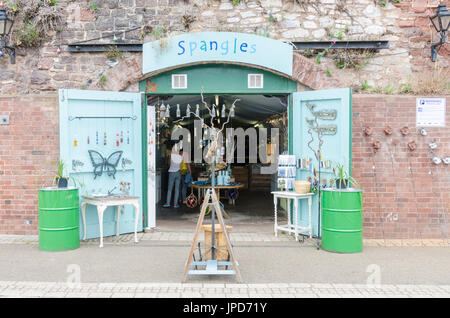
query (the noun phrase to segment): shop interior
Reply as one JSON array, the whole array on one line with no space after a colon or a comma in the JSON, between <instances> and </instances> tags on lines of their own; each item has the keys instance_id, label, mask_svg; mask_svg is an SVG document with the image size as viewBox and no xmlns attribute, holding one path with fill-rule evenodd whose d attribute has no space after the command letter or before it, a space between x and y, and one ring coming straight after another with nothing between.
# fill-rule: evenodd
<instances>
[{"instance_id":1,"label":"shop interior","mask_svg":"<svg viewBox=\"0 0 450 318\"><path fill-rule=\"evenodd\" d=\"M267 141L266 145L268 160L271 160L272 152L270 134L271 128L279 128L279 154L288 152L288 95L203 95L148 95L148 105L155 105L157 126L156 156L157 178L156 220L187 219L195 218L199 213L202 200L202 191L194 187L187 188L186 196L193 194L199 202L194 208L180 202L180 208L162 208L166 200L168 181L169 156L174 143L171 139L173 131L178 127L187 128L190 132L190 138L194 137L194 120L201 120L210 127L212 118L215 127L222 127L223 123L228 122L224 128L246 128L255 127L258 134L258 128L267 128ZM261 167L270 163L262 163L259 156L256 163L249 161L249 139L245 137L245 158L238 158L235 150L233 163L222 166L222 171L217 173L217 179L216 183L236 185L240 185L240 189L220 189L220 201L232 221L253 222L273 218L273 199L270 192L277 189L277 174L261 174ZM210 167L206 162L194 163L194 147L208 147L208 129L204 126L201 133L201 143L191 140L191 161L192 181L209 183L207 171ZM217 151L217 156L221 156L225 162L226 154L226 146L230 146L230 142L226 140L224 131L224 147ZM228 178L220 181L219 175L228 174ZM211 112L204 106L205 101L210 108ZM238 143L235 136L234 144ZM215 115L211 118L212 110ZM231 109L234 102L235 108Z\"/></svg>"}]
</instances>

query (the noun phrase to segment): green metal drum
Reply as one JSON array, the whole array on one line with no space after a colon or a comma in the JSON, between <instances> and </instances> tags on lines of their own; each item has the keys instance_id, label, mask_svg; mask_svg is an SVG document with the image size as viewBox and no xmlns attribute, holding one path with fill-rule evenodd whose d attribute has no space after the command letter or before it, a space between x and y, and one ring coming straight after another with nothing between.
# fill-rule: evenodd
<instances>
[{"instance_id":1,"label":"green metal drum","mask_svg":"<svg viewBox=\"0 0 450 318\"><path fill-rule=\"evenodd\" d=\"M61 189L55 188L45 188L39 190L38 202L39 208L39 249L47 251L58 251L75 249L80 246L79 235L79 198L78 189L72 188L65 188Z\"/></svg>"},{"instance_id":2,"label":"green metal drum","mask_svg":"<svg viewBox=\"0 0 450 318\"><path fill-rule=\"evenodd\" d=\"M329 251L344 253L352 253L361 252L363 247L363 236L362 229L363 225L362 206L362 191L357 189L338 190L334 189L324 189L322 193L322 249Z\"/></svg>"}]
</instances>

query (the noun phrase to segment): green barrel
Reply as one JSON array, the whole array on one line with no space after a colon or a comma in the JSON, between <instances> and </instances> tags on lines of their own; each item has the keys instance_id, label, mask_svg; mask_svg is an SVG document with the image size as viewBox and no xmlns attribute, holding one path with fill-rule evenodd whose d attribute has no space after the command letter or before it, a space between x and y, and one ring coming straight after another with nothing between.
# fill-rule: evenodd
<instances>
[{"instance_id":1,"label":"green barrel","mask_svg":"<svg viewBox=\"0 0 450 318\"><path fill-rule=\"evenodd\" d=\"M352 253L361 252L363 248L363 234L362 229L363 225L362 206L362 191L355 189L349 189L342 191L334 189L323 189L322 196L322 249L329 251L343 253Z\"/></svg>"},{"instance_id":2,"label":"green barrel","mask_svg":"<svg viewBox=\"0 0 450 318\"><path fill-rule=\"evenodd\" d=\"M79 198L78 189L72 188L65 188L61 189L55 188L45 188L39 190L38 200L39 210L39 249L47 251L57 251L77 249L80 245L79 234Z\"/></svg>"}]
</instances>

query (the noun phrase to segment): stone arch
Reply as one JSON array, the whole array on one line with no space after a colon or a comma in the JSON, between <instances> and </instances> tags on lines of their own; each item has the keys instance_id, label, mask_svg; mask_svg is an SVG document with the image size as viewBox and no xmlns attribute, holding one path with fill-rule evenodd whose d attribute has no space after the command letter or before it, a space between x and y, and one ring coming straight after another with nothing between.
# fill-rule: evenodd
<instances>
[{"instance_id":1,"label":"stone arch","mask_svg":"<svg viewBox=\"0 0 450 318\"><path fill-rule=\"evenodd\" d=\"M89 89L115 91L138 91L138 82L143 79L144 75L142 72L142 54L131 56L119 61L119 63L103 72L105 81L103 82L98 78L90 84ZM298 91L307 90L313 90L333 88L337 88L342 87L338 79L329 77L320 67L303 56L294 52L293 57L293 70L291 79L297 82ZM255 67L253 64L247 66Z\"/></svg>"}]
</instances>

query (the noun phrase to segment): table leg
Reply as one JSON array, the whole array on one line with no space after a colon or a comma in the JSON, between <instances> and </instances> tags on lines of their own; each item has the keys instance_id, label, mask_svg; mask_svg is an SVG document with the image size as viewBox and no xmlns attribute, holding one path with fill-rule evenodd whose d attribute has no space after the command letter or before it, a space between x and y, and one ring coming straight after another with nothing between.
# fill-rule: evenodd
<instances>
[{"instance_id":1,"label":"table leg","mask_svg":"<svg viewBox=\"0 0 450 318\"><path fill-rule=\"evenodd\" d=\"M278 236L277 233L278 235L277 227L278 229L277 218L277 196L274 195L274 232L276 237Z\"/></svg>"},{"instance_id":2,"label":"table leg","mask_svg":"<svg viewBox=\"0 0 450 318\"><path fill-rule=\"evenodd\" d=\"M139 242L138 241L137 236L137 230L139 218L140 210L139 204L138 203L134 203L133 205L135 210L135 232L134 230L135 238L135 243Z\"/></svg>"},{"instance_id":3,"label":"table leg","mask_svg":"<svg viewBox=\"0 0 450 318\"><path fill-rule=\"evenodd\" d=\"M294 226L295 240L298 241L298 200L296 197L294 200L294 223L293 221Z\"/></svg>"},{"instance_id":4,"label":"table leg","mask_svg":"<svg viewBox=\"0 0 450 318\"><path fill-rule=\"evenodd\" d=\"M119 237L119 226L120 220L121 206L119 205L115 208L117 209L116 228L116 237Z\"/></svg>"},{"instance_id":5,"label":"table leg","mask_svg":"<svg viewBox=\"0 0 450 318\"><path fill-rule=\"evenodd\" d=\"M97 208L98 216L99 220L100 234L100 245L99 247L103 248L103 216L104 212L107 207L107 206L102 205L98 205Z\"/></svg>"},{"instance_id":6,"label":"table leg","mask_svg":"<svg viewBox=\"0 0 450 318\"><path fill-rule=\"evenodd\" d=\"M83 202L81 206L82 215L83 225L83 231L84 235L83 236L83 240L86 240L87 235L86 230L86 223L85 212L87 204L88 203Z\"/></svg>"},{"instance_id":7,"label":"table leg","mask_svg":"<svg viewBox=\"0 0 450 318\"><path fill-rule=\"evenodd\" d=\"M308 199L308 210L309 216L308 214L309 220L309 226L310 238L312 238L312 222L311 218L312 208L312 198L311 195ZM319 212L320 214L320 211Z\"/></svg>"},{"instance_id":8,"label":"table leg","mask_svg":"<svg viewBox=\"0 0 450 318\"><path fill-rule=\"evenodd\" d=\"M289 235L291 230L292 225L291 218L291 201L290 199L286 199L287 205L287 211L288 223Z\"/></svg>"}]
</instances>

